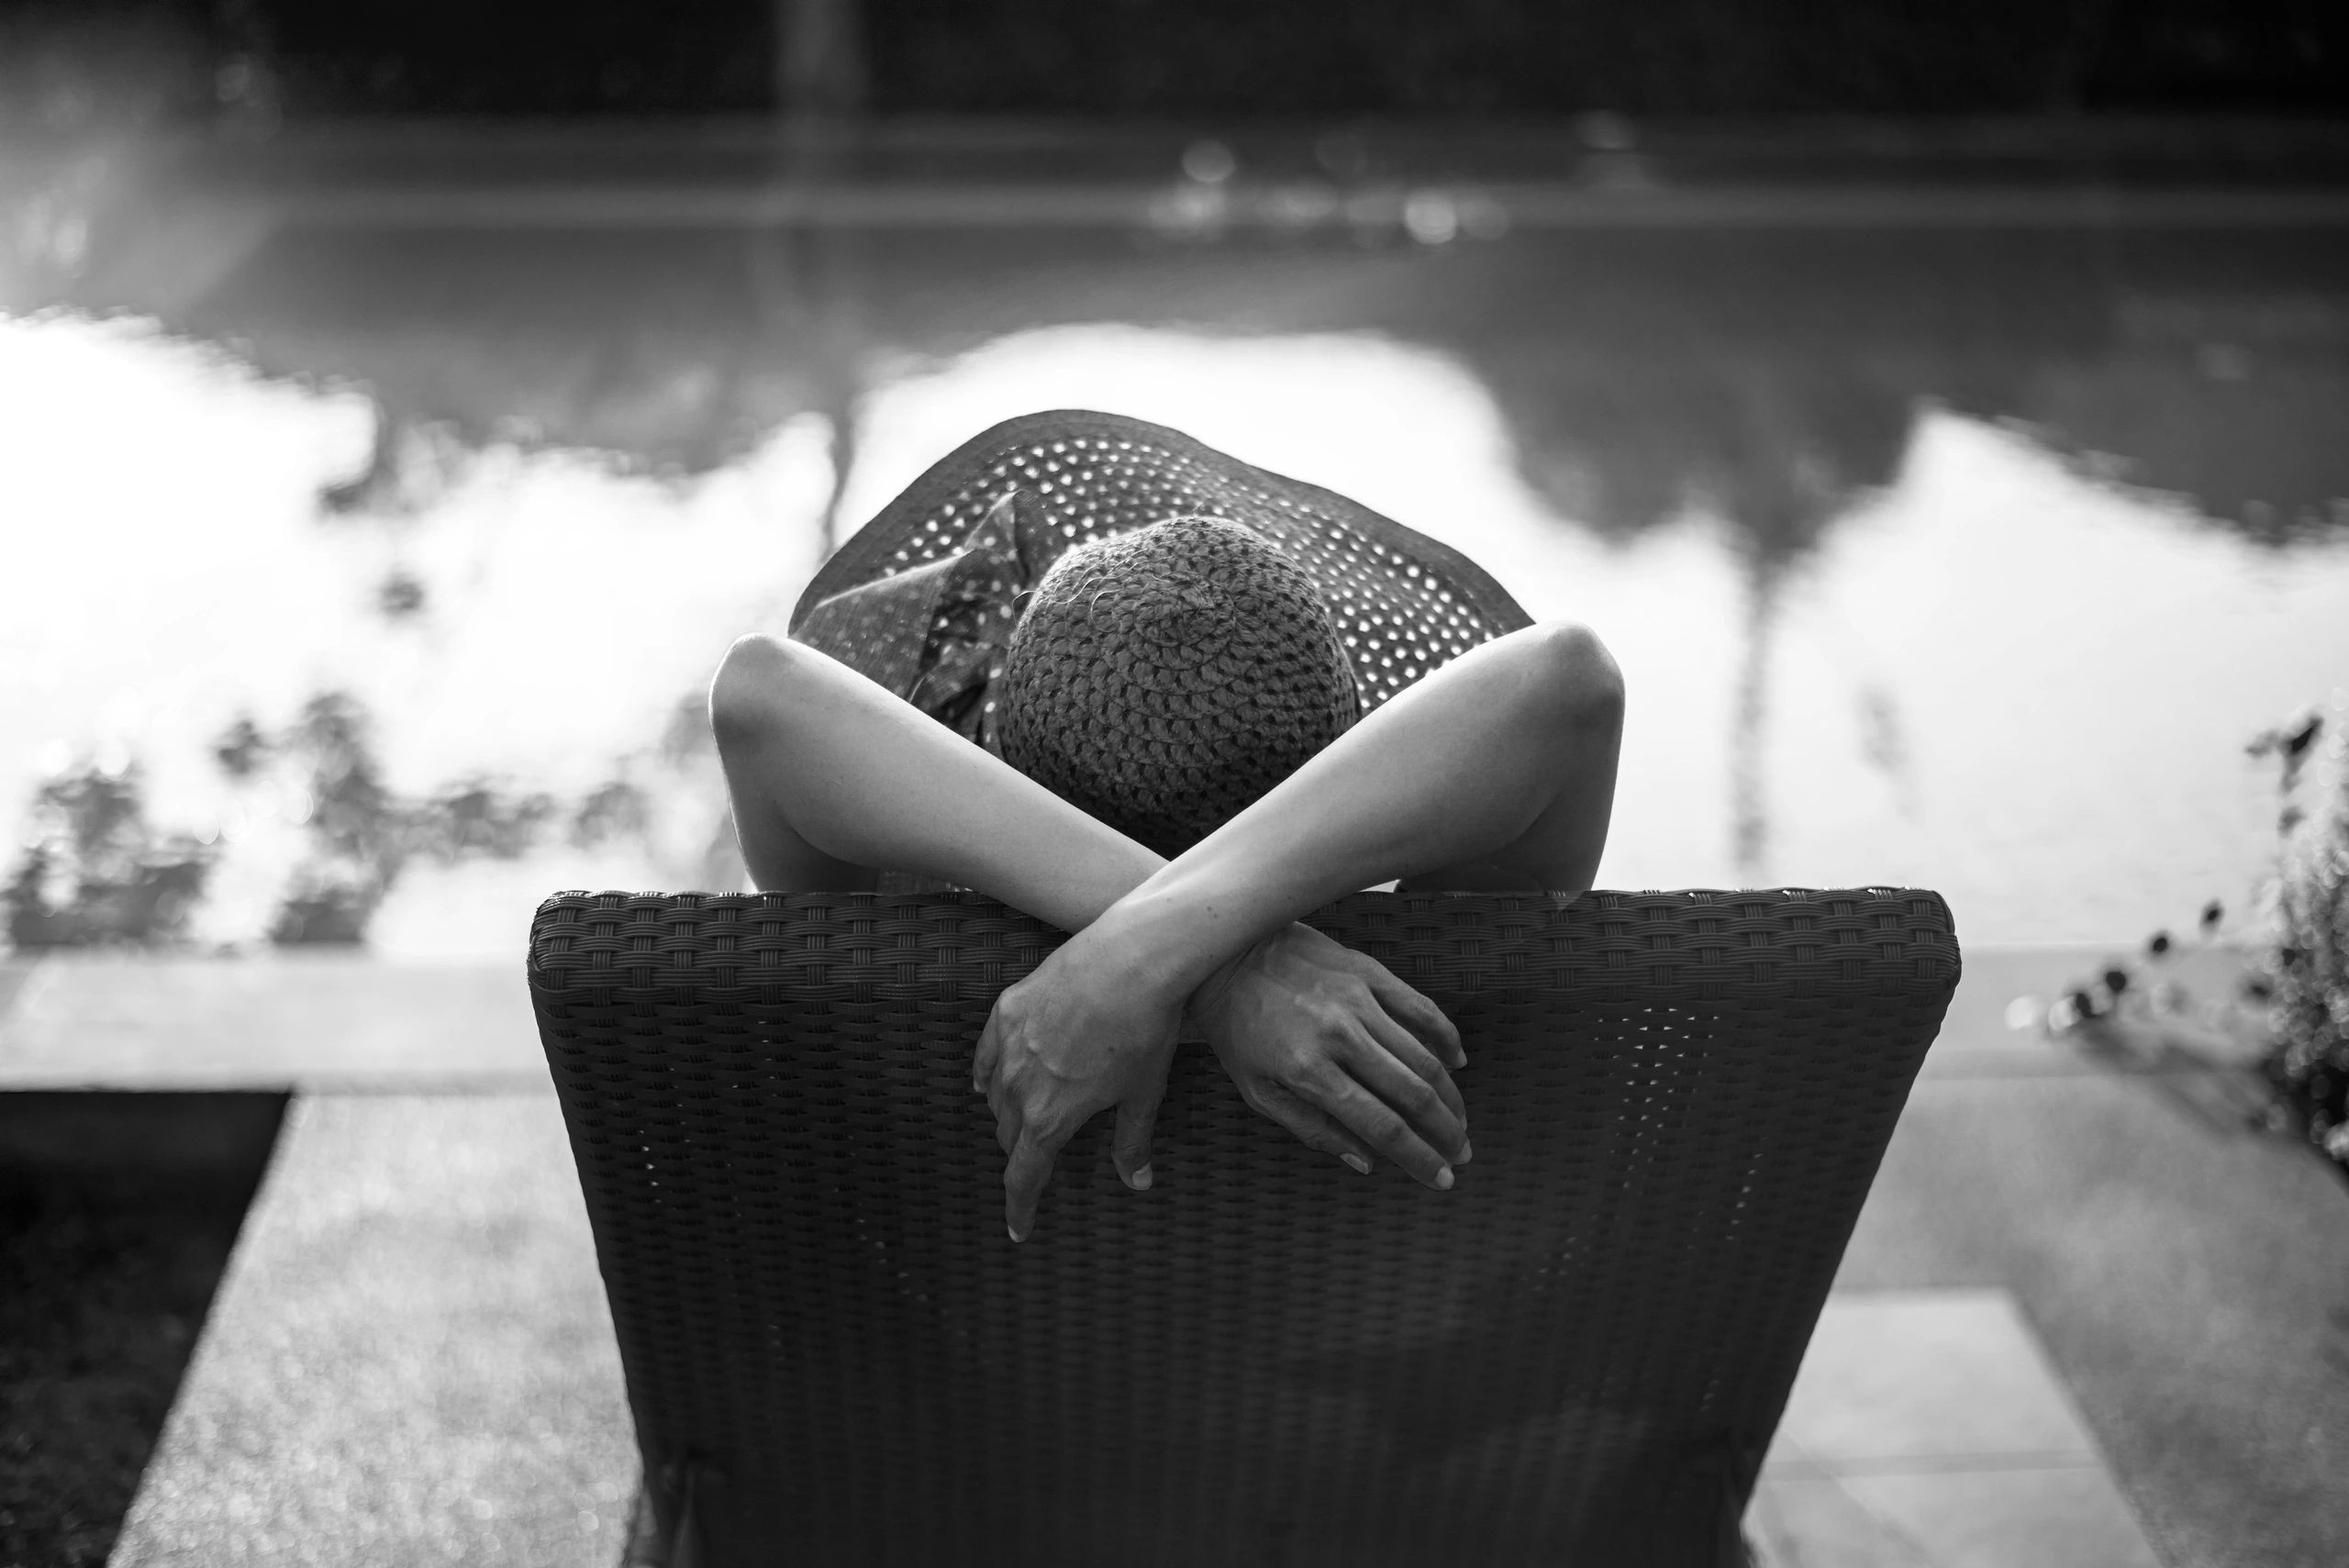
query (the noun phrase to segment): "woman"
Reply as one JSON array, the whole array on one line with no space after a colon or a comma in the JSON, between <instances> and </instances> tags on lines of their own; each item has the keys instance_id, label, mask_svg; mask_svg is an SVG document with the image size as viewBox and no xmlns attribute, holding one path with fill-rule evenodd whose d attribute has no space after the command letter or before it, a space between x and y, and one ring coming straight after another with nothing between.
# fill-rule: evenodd
<instances>
[{"instance_id":1,"label":"woman","mask_svg":"<svg viewBox=\"0 0 2349 1568\"><path fill-rule=\"evenodd\" d=\"M943 460L836 555L804 599L790 639L743 638L717 672L710 707L746 863L763 890L860 890L907 874L979 890L1074 935L997 1002L974 1054L974 1083L996 1117L1011 1240L1027 1236L1056 1153L1086 1118L1116 1107L1115 1166L1135 1191L1151 1185L1150 1133L1180 1026L1187 1014L1255 1108L1364 1173L1377 1152L1438 1190L1471 1155L1464 1107L1446 1069L1465 1065L1456 1032L1437 1008L1379 965L1298 923L1300 916L1360 888L1587 890L1595 875L1611 809L1623 704L1620 673L1596 637L1575 625L1532 625L1473 563L1340 497L1252 469L1172 431L1111 417L1062 411L1000 425Z\"/></svg>"}]
</instances>

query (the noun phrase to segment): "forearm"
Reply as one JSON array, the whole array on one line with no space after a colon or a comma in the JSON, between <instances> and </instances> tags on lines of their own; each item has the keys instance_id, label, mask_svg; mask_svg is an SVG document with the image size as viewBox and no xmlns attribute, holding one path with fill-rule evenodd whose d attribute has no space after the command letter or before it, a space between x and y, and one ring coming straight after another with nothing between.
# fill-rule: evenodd
<instances>
[{"instance_id":1,"label":"forearm","mask_svg":"<svg viewBox=\"0 0 2349 1568\"><path fill-rule=\"evenodd\" d=\"M1520 885L1576 892L1591 884L1609 814L1623 702L1620 676L1602 647L1577 628L1541 626L1476 649L1398 695L1171 865L833 660L801 645L746 638L729 657L712 691L712 712L747 860L761 886L870 885L868 867L889 867L968 885L1073 932L1112 916L1097 933L1148 969L1133 977L1172 1002L1185 997L1241 951L1297 917L1365 885L1462 866Z\"/></svg>"},{"instance_id":2,"label":"forearm","mask_svg":"<svg viewBox=\"0 0 2349 1568\"><path fill-rule=\"evenodd\" d=\"M755 637L735 646L712 687L712 715L746 859L759 885L804 889L810 880L838 884L863 868L884 868L941 879L985 893L1066 930L1080 930L1165 863L1163 858L1098 821L846 666L806 646Z\"/></svg>"},{"instance_id":3,"label":"forearm","mask_svg":"<svg viewBox=\"0 0 2349 1568\"><path fill-rule=\"evenodd\" d=\"M1581 891L1594 875L1611 804L1622 706L1620 678L1602 647L1578 628L1539 626L1476 649L1399 695L1208 839L1147 879L1109 911L1097 935L1113 935L1158 966L1150 982L1170 995L1186 995L1234 954L1299 916L1364 886L1465 863L1495 868L1524 886Z\"/></svg>"}]
</instances>

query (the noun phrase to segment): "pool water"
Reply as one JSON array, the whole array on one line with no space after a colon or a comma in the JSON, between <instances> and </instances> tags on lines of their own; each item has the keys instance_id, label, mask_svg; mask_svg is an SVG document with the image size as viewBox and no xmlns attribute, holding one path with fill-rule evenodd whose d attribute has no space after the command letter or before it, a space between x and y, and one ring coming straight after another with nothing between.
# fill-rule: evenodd
<instances>
[{"instance_id":1,"label":"pool water","mask_svg":"<svg viewBox=\"0 0 2349 1568\"><path fill-rule=\"evenodd\" d=\"M2249 738L2298 707L2349 705L2349 230L1778 229L1208 238L1008 228L821 234L282 228L190 254L184 274L136 244L0 315L0 840L17 869L48 853L42 896L61 908L75 895L63 846L104 800L135 798L146 823L120 852L206 868L161 929L204 947L359 931L385 953L511 955L538 897L561 886L735 886L740 875L696 704L713 664L738 632L777 628L825 551L935 458L996 419L1045 406L1099 406L1175 426L1254 463L1339 490L1473 554L1535 614L1592 624L1625 669L1631 703L1604 886L1921 884L1945 893L1968 941L2130 940L2221 898L2239 909L2273 854L2274 799Z\"/></svg>"}]
</instances>

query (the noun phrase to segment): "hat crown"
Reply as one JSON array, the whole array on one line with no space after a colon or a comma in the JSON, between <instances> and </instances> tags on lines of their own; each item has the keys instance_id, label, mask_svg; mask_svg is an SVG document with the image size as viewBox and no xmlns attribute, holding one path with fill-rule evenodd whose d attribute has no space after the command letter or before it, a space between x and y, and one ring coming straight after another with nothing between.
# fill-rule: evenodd
<instances>
[{"instance_id":1,"label":"hat crown","mask_svg":"<svg viewBox=\"0 0 2349 1568\"><path fill-rule=\"evenodd\" d=\"M1011 639L996 700L1004 759L1091 815L1163 854L1177 854L1264 793L1351 726L1362 706L1346 651L1311 578L1251 529L1225 520L1193 517L1170 520L1071 550L1044 576Z\"/></svg>"}]
</instances>

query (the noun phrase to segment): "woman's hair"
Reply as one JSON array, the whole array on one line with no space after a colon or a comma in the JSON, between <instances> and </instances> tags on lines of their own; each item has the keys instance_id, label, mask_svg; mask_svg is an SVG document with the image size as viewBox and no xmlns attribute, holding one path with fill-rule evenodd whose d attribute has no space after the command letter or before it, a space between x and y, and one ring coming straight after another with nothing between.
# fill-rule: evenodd
<instances>
[{"instance_id":1,"label":"woman's hair","mask_svg":"<svg viewBox=\"0 0 2349 1568\"><path fill-rule=\"evenodd\" d=\"M996 695L998 736L1004 759L1082 809L1163 855L1177 855L1270 789L1354 723L1361 706L1351 666L1327 609L1306 573L1252 530L1223 520L1187 517L1155 525L1073 550L1045 574L1010 639Z\"/></svg>"}]
</instances>

